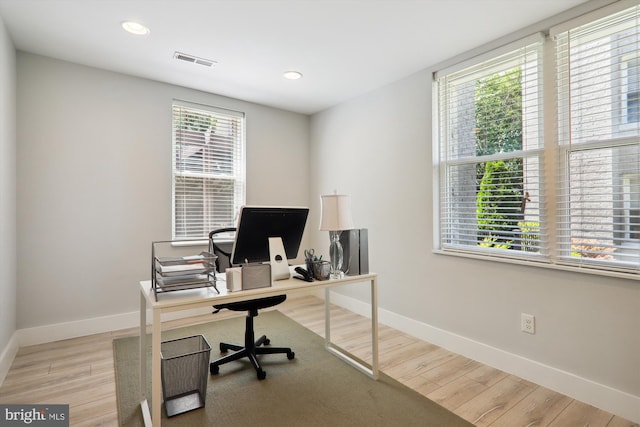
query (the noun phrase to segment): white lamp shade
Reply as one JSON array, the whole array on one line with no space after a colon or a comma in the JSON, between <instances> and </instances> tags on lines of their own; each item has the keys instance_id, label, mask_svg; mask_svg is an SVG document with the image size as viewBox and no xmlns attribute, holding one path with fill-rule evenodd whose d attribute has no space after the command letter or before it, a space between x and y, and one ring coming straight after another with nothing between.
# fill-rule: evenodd
<instances>
[{"instance_id":1,"label":"white lamp shade","mask_svg":"<svg viewBox=\"0 0 640 427\"><path fill-rule=\"evenodd\" d=\"M341 195L334 194L330 195L321 195L321 214L320 231L336 231L354 229L351 211L350 197L347 195Z\"/></svg>"}]
</instances>

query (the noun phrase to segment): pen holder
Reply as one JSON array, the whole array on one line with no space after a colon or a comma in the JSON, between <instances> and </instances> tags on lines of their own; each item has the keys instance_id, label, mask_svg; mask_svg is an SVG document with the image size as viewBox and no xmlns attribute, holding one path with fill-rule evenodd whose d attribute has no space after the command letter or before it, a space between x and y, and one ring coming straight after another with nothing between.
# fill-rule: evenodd
<instances>
[{"instance_id":1,"label":"pen holder","mask_svg":"<svg viewBox=\"0 0 640 427\"><path fill-rule=\"evenodd\" d=\"M330 275L330 263L327 261L317 261L313 263L313 268L314 278L317 280L328 280Z\"/></svg>"},{"instance_id":2,"label":"pen holder","mask_svg":"<svg viewBox=\"0 0 640 427\"><path fill-rule=\"evenodd\" d=\"M312 259L306 258L305 261L306 270L313 276L315 277L314 262Z\"/></svg>"}]
</instances>

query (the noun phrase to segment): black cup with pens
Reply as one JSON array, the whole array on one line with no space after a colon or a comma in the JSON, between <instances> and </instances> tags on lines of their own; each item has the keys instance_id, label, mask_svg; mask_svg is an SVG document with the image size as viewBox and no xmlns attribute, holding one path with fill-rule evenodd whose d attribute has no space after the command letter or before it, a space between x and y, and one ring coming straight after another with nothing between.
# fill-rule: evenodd
<instances>
[{"instance_id":1,"label":"black cup with pens","mask_svg":"<svg viewBox=\"0 0 640 427\"><path fill-rule=\"evenodd\" d=\"M315 249L308 249L304 251L305 255L305 262L307 270L314 279L319 280L328 280L330 273L330 262L322 260L322 255L319 257L315 255Z\"/></svg>"}]
</instances>

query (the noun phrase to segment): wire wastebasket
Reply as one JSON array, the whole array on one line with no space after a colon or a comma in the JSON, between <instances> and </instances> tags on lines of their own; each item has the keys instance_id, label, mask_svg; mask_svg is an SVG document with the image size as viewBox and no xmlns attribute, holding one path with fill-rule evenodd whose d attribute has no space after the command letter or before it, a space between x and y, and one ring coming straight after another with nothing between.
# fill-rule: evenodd
<instances>
[{"instance_id":1,"label":"wire wastebasket","mask_svg":"<svg viewBox=\"0 0 640 427\"><path fill-rule=\"evenodd\" d=\"M209 364L211 347L202 334L163 342L161 344L161 356L162 386L165 409L168 417L170 417L200 408L205 406Z\"/></svg>"}]
</instances>

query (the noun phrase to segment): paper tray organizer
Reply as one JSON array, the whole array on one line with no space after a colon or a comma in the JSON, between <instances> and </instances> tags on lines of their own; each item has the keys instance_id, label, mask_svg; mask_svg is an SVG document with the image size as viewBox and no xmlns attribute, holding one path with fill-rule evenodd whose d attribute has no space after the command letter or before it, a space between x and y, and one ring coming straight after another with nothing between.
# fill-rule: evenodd
<instances>
[{"instance_id":1,"label":"paper tray organizer","mask_svg":"<svg viewBox=\"0 0 640 427\"><path fill-rule=\"evenodd\" d=\"M173 244L180 241L157 241L152 242L151 271L152 288L156 301L159 293L206 287L213 287L217 292L215 270L216 268L215 263L217 256L211 253L203 251L196 255L175 256L175 248L172 252Z\"/></svg>"}]
</instances>

